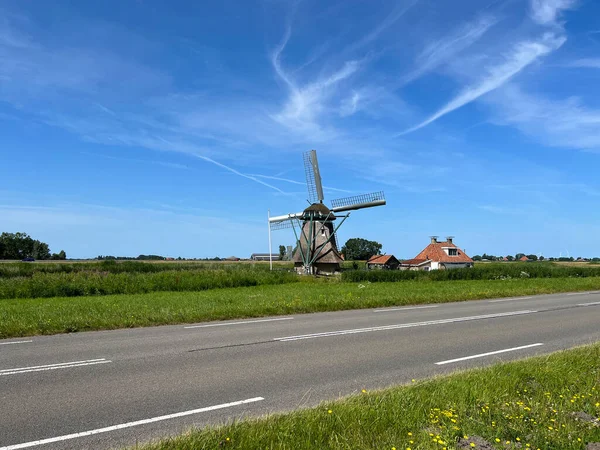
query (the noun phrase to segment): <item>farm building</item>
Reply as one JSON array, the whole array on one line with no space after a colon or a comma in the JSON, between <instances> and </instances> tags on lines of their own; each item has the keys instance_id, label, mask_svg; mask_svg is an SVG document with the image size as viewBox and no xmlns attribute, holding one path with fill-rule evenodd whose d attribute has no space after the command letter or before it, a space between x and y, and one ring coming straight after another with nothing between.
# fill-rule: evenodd
<instances>
[{"instance_id":1,"label":"farm building","mask_svg":"<svg viewBox=\"0 0 600 450\"><path fill-rule=\"evenodd\" d=\"M272 253L271 255L268 253L253 253L250 257L251 260L258 261L269 261L271 256L272 261L276 261L280 259L280 257L278 253Z\"/></svg>"},{"instance_id":2,"label":"farm building","mask_svg":"<svg viewBox=\"0 0 600 450\"><path fill-rule=\"evenodd\" d=\"M368 269L397 269L400 263L393 255L374 255L368 260L366 264Z\"/></svg>"},{"instance_id":3,"label":"farm building","mask_svg":"<svg viewBox=\"0 0 600 450\"><path fill-rule=\"evenodd\" d=\"M401 262L399 268L402 270L422 270L426 271L433 270L443 270L457 268L473 267L473 260L461 249L454 244L452 237L447 237L447 241L439 242L437 236L432 236L430 244L418 254L415 258Z\"/></svg>"}]
</instances>

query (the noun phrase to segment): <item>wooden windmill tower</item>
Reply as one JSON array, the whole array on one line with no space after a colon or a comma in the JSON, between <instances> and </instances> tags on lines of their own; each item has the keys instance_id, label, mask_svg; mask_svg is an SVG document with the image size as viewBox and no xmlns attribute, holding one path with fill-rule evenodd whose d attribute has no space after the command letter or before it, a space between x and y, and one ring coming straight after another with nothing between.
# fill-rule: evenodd
<instances>
[{"instance_id":1,"label":"wooden windmill tower","mask_svg":"<svg viewBox=\"0 0 600 450\"><path fill-rule=\"evenodd\" d=\"M269 243L271 231L285 228L293 228L297 242L296 250L292 258L296 270L302 274L332 274L338 271L343 260L339 252L336 232L349 216L349 211L384 205L386 204L383 192L377 192L339 199L332 200L330 209L323 202L324 198L316 151L312 150L304 154L304 164L310 204L304 211L275 217L269 217Z\"/></svg>"}]
</instances>

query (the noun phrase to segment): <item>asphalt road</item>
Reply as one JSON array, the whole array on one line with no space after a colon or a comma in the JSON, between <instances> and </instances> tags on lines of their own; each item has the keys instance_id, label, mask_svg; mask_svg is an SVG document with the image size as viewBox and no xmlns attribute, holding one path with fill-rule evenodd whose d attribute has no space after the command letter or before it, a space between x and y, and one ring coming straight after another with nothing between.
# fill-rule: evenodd
<instances>
[{"instance_id":1,"label":"asphalt road","mask_svg":"<svg viewBox=\"0 0 600 450\"><path fill-rule=\"evenodd\" d=\"M231 419L289 410L369 389L384 387L454 370L559 350L582 344L600 341L600 294L595 292L465 302L374 310L370 309L235 321L0 340L0 450L23 448L57 449L68 448L115 448L143 442L184 431L194 425L218 424Z\"/></svg>"}]
</instances>

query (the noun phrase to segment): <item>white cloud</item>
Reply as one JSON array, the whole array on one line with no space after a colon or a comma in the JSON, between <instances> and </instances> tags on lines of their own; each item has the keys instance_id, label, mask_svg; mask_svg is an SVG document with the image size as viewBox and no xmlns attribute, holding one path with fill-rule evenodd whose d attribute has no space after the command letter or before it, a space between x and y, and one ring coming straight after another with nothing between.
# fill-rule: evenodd
<instances>
[{"instance_id":1,"label":"white cloud","mask_svg":"<svg viewBox=\"0 0 600 450\"><path fill-rule=\"evenodd\" d=\"M558 36L552 33L545 33L540 40L519 42L510 52L504 56L501 63L487 68L487 74L477 82L464 88L460 94L435 113L417 125L398 134L398 136L410 133L428 125L447 114L459 108L498 88L539 58L561 47L566 40L565 36Z\"/></svg>"},{"instance_id":2,"label":"white cloud","mask_svg":"<svg viewBox=\"0 0 600 450\"><path fill-rule=\"evenodd\" d=\"M589 108L582 104L581 100L574 97L564 100L552 100L525 92L517 86L507 86L490 98L489 102L498 109L498 123L515 126L524 133L537 139L546 145L560 147L590 150L600 150L600 110Z\"/></svg>"},{"instance_id":3,"label":"white cloud","mask_svg":"<svg viewBox=\"0 0 600 450\"><path fill-rule=\"evenodd\" d=\"M559 15L562 11L573 8L576 4L578 0L531 0L531 18L537 23L543 25L550 25L556 23Z\"/></svg>"},{"instance_id":4,"label":"white cloud","mask_svg":"<svg viewBox=\"0 0 600 450\"><path fill-rule=\"evenodd\" d=\"M600 69L600 58L581 58L583 59L578 59L566 64L567 67L580 68L595 68Z\"/></svg>"},{"instance_id":5,"label":"white cloud","mask_svg":"<svg viewBox=\"0 0 600 450\"><path fill-rule=\"evenodd\" d=\"M417 68L411 72L402 79L402 83L407 83L418 78L427 72L435 69L453 58L458 54L474 44L493 26L497 23L497 19L490 16L483 16L474 21L463 25L442 38L428 44L416 58Z\"/></svg>"}]
</instances>

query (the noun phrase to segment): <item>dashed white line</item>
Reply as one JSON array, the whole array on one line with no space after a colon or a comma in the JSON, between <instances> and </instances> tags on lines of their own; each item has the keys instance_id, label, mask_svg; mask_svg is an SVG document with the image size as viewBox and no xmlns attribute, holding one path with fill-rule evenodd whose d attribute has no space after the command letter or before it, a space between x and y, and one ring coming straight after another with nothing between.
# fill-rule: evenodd
<instances>
[{"instance_id":1,"label":"dashed white line","mask_svg":"<svg viewBox=\"0 0 600 450\"><path fill-rule=\"evenodd\" d=\"M397 311L414 310L423 309L436 308L440 306L441 305L432 305L430 306L424 306L406 307L390 308L374 310L375 311L372 312L377 313L392 311Z\"/></svg>"},{"instance_id":2,"label":"dashed white line","mask_svg":"<svg viewBox=\"0 0 600 450\"><path fill-rule=\"evenodd\" d=\"M345 335L381 331L424 326L435 325L476 320L527 314L535 313L539 311L527 310L517 311L501 313L444 319L420 322L403 324L364 328L343 330L310 334L284 337L272 339L275 341L286 342L299 340L320 338Z\"/></svg>"},{"instance_id":3,"label":"dashed white line","mask_svg":"<svg viewBox=\"0 0 600 450\"><path fill-rule=\"evenodd\" d=\"M108 363L113 362L102 357L101 359L87 360L68 362L45 365L24 367L17 368L5 369L0 370L0 376L11 375L26 373L61 369L85 366Z\"/></svg>"},{"instance_id":4,"label":"dashed white line","mask_svg":"<svg viewBox=\"0 0 600 450\"><path fill-rule=\"evenodd\" d=\"M252 320L232 322L220 323L201 325L185 326L186 329L199 328L213 327L233 325L239 325L251 323L271 322L276 321L289 320L293 320L293 317L285 317L283 318L276 318L268 319Z\"/></svg>"},{"instance_id":5,"label":"dashed white line","mask_svg":"<svg viewBox=\"0 0 600 450\"><path fill-rule=\"evenodd\" d=\"M437 365L443 365L463 361L478 358L499 354L514 351L535 347L545 345L542 343L536 343L534 344L526 345L512 348L495 351L480 354L464 357L443 361L434 363Z\"/></svg>"},{"instance_id":6,"label":"dashed white line","mask_svg":"<svg viewBox=\"0 0 600 450\"><path fill-rule=\"evenodd\" d=\"M595 302L585 303L577 304L577 306L589 306L600 305L600 300L599 302Z\"/></svg>"},{"instance_id":7,"label":"dashed white line","mask_svg":"<svg viewBox=\"0 0 600 450\"><path fill-rule=\"evenodd\" d=\"M26 340L22 341L18 341L4 342L0 342L0 345L5 345L18 344L29 343L34 342L31 340Z\"/></svg>"},{"instance_id":8,"label":"dashed white line","mask_svg":"<svg viewBox=\"0 0 600 450\"><path fill-rule=\"evenodd\" d=\"M191 415L251 403L264 400L263 396L249 399L216 405L177 413L126 423L116 425L82 432L76 433L50 438L18 444L0 447L0 450L14 450L31 447L83 437L137 426Z\"/></svg>"},{"instance_id":9,"label":"dashed white line","mask_svg":"<svg viewBox=\"0 0 600 450\"><path fill-rule=\"evenodd\" d=\"M530 299L534 297L529 296L527 297L521 297L509 298L493 300L487 301L490 303L505 302L512 301Z\"/></svg>"}]
</instances>

